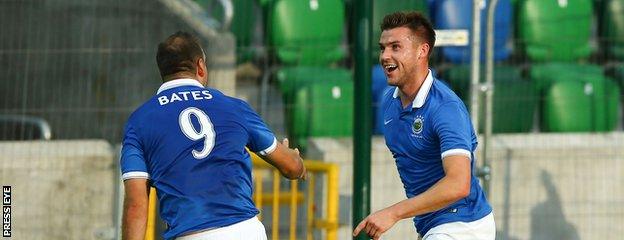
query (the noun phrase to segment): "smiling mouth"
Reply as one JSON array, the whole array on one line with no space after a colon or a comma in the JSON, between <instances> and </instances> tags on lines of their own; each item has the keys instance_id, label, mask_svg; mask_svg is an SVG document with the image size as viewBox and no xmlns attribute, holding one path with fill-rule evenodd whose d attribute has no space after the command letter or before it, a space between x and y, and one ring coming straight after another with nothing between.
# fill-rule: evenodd
<instances>
[{"instance_id":1,"label":"smiling mouth","mask_svg":"<svg viewBox=\"0 0 624 240\"><path fill-rule=\"evenodd\" d=\"M388 65L384 65L384 69L389 73L390 73L397 69L399 67L395 64L386 64Z\"/></svg>"}]
</instances>

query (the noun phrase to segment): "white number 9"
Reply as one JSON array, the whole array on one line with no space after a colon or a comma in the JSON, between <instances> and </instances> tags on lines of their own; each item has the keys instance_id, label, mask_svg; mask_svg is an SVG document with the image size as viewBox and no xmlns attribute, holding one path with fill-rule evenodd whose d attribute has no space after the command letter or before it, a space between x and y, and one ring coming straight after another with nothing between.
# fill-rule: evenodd
<instances>
[{"instance_id":1,"label":"white number 9","mask_svg":"<svg viewBox=\"0 0 624 240\"><path fill-rule=\"evenodd\" d=\"M182 132L191 140L196 141L204 138L204 147L201 151L193 150L192 152L193 156L197 159L202 159L208 156L213 148L215 143L215 134L213 125L209 117L202 110L192 107L190 107L185 109L180 113L179 118L179 124ZM191 115L194 115L199 120L200 130L198 131L196 130L191 121Z\"/></svg>"}]
</instances>

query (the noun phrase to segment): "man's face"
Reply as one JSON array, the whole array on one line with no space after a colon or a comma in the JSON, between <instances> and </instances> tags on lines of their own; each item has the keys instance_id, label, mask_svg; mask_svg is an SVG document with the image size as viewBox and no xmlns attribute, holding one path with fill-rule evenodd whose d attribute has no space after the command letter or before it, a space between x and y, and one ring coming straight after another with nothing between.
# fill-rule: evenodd
<instances>
[{"instance_id":1,"label":"man's face","mask_svg":"<svg viewBox=\"0 0 624 240\"><path fill-rule=\"evenodd\" d=\"M411 79L411 77L415 76L416 72L418 58L428 56L419 56L419 54L424 55L421 50L421 45L413 32L408 27L399 27L382 31L379 43L380 51L380 63L383 68L387 78L388 84L394 86L401 86Z\"/></svg>"}]
</instances>

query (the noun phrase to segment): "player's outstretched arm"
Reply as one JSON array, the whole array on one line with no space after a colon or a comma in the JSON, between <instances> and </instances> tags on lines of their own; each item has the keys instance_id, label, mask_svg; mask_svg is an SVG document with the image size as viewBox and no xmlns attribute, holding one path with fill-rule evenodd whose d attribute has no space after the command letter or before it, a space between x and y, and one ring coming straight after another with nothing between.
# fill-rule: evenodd
<instances>
[{"instance_id":1,"label":"player's outstretched arm","mask_svg":"<svg viewBox=\"0 0 624 240\"><path fill-rule=\"evenodd\" d=\"M143 240L145 235L147 220L149 197L149 189L147 179L137 178L135 179L129 179L124 181L125 193L122 226L122 240Z\"/></svg>"},{"instance_id":2,"label":"player's outstretched arm","mask_svg":"<svg viewBox=\"0 0 624 240\"><path fill-rule=\"evenodd\" d=\"M277 142L277 145L275 150L267 155L262 157L266 161L271 164L275 167L281 172L283 176L289 179L305 179L306 175L306 170L303 164L303 161L297 148L293 149L290 149L288 139L284 139L282 143Z\"/></svg>"},{"instance_id":3,"label":"player's outstretched arm","mask_svg":"<svg viewBox=\"0 0 624 240\"><path fill-rule=\"evenodd\" d=\"M470 192L470 181L471 179L470 160L467 156L459 155L448 156L443 159L443 167L446 175L430 188L423 193L395 204L372 214L360 222L354 231L352 236L357 236L362 230L374 239L379 239L380 236L394 225L399 220L416 216L435 211L443 208L467 196Z\"/></svg>"}]
</instances>

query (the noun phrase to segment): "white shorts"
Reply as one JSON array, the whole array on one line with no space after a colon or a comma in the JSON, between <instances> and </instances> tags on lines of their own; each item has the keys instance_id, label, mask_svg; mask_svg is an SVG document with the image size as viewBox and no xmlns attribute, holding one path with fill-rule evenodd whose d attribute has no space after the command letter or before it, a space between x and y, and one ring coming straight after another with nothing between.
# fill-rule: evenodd
<instances>
[{"instance_id":1,"label":"white shorts","mask_svg":"<svg viewBox=\"0 0 624 240\"><path fill-rule=\"evenodd\" d=\"M452 222L439 225L429 230L421 240L494 240L496 233L494 218L492 212L486 216L478 220L471 222Z\"/></svg>"},{"instance_id":2,"label":"white shorts","mask_svg":"<svg viewBox=\"0 0 624 240\"><path fill-rule=\"evenodd\" d=\"M267 237L265 229L262 223L258 219L256 216L247 220L231 225L219 228L203 231L196 233L176 238L176 240L267 240Z\"/></svg>"}]
</instances>

